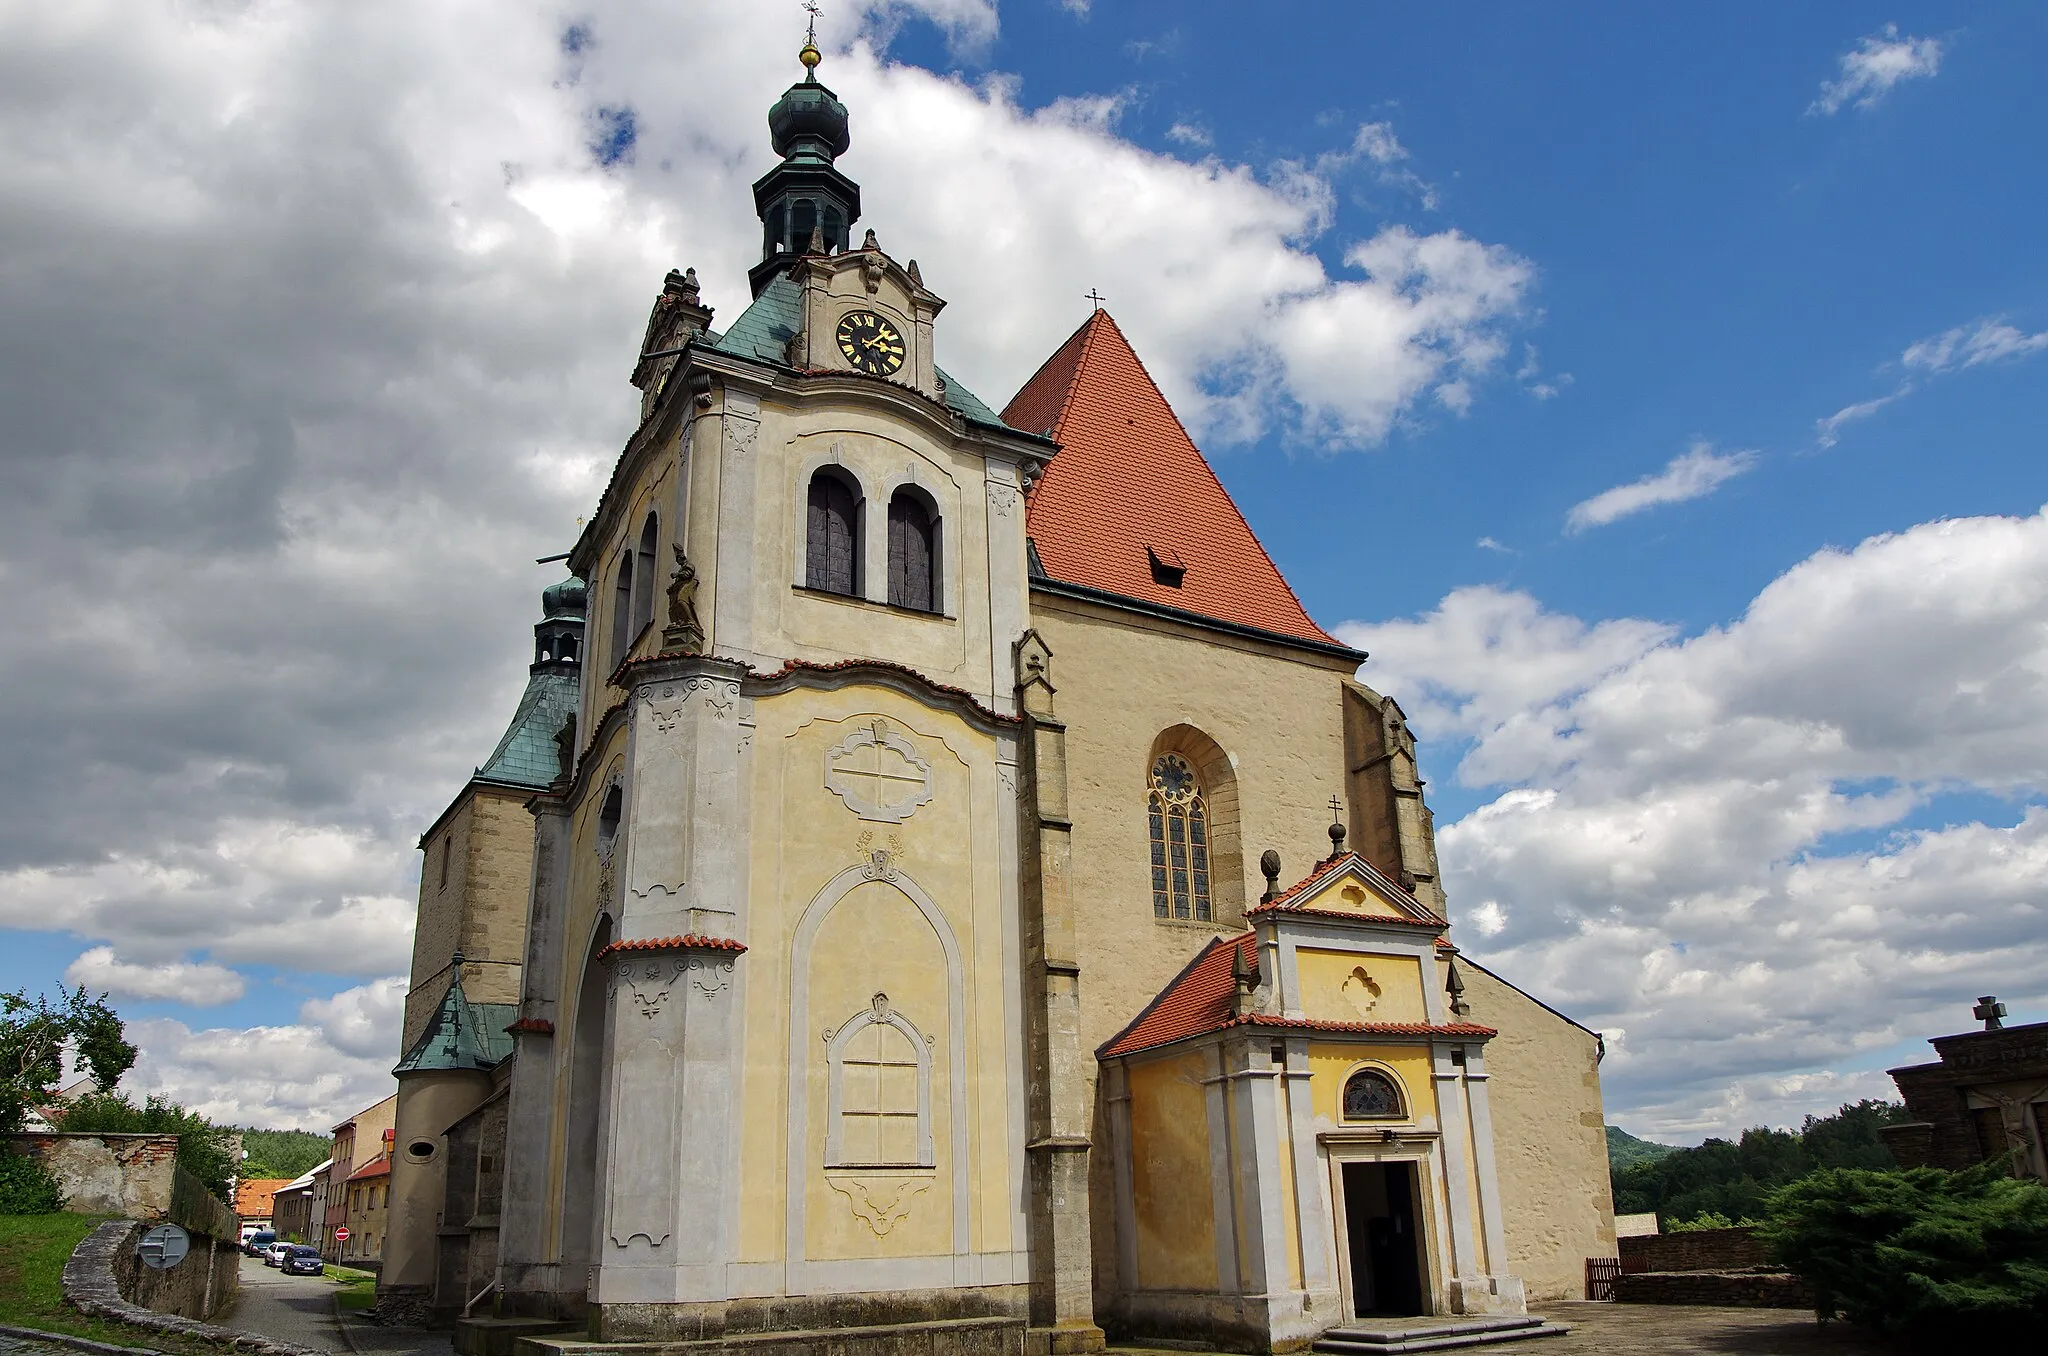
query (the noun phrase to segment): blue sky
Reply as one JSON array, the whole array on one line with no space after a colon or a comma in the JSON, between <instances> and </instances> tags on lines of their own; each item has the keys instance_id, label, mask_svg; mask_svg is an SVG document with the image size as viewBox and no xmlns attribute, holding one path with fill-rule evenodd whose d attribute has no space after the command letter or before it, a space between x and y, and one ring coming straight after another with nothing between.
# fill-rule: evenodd
<instances>
[{"instance_id":1,"label":"blue sky","mask_svg":"<svg viewBox=\"0 0 2048 1356\"><path fill-rule=\"evenodd\" d=\"M1374 653L1363 677L1400 698L1421 734L1459 937L1472 952L1610 1035L1609 1113L1637 1132L1684 1141L1887 1091L1882 1074L1997 988L2020 1017L2048 1018L2048 526L2040 431L2048 424L2048 267L2040 248L2048 15L2035 5L1443 6L870 0L826 7L824 77L849 103L867 223L947 297L942 360L998 406L1103 294L1314 616ZM151 1048L137 1082L231 1118L316 1125L380 1094L394 1052L418 863L413 841L493 743L521 687L537 595L632 423L624 355L667 268L695 264L724 322L737 314L757 237L745 186L771 162L761 118L795 71L796 5L446 5L390 21L309 7L273 17L81 1L70 22L0 3L0 247L25 265L0 280L1 398L18 416L0 455L0 566L33 644L0 648L11 809L0 839L0 985L42 987L64 972L114 991Z\"/></svg>"}]
</instances>

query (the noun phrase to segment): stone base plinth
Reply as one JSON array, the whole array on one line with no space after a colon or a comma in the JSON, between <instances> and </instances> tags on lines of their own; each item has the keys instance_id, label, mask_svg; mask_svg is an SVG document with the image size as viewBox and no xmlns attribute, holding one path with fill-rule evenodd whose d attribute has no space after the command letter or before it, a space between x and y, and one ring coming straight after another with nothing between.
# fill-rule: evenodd
<instances>
[{"instance_id":1,"label":"stone base plinth","mask_svg":"<svg viewBox=\"0 0 2048 1356\"><path fill-rule=\"evenodd\" d=\"M597 1342L546 1337L524 1337L515 1344L514 1356L678 1356L1026 1356L1026 1325L1017 1318L971 1318L898 1324L735 1334L697 1340L646 1342Z\"/></svg>"}]
</instances>

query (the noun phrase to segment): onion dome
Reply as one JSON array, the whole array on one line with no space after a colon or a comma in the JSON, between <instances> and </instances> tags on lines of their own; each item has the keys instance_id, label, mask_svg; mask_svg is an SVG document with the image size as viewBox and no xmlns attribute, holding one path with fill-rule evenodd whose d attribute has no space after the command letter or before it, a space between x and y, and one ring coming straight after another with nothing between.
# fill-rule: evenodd
<instances>
[{"instance_id":1,"label":"onion dome","mask_svg":"<svg viewBox=\"0 0 2048 1356\"><path fill-rule=\"evenodd\" d=\"M565 616L584 617L586 610L586 584L579 578L571 577L544 588L541 597L544 617L552 619Z\"/></svg>"}]
</instances>

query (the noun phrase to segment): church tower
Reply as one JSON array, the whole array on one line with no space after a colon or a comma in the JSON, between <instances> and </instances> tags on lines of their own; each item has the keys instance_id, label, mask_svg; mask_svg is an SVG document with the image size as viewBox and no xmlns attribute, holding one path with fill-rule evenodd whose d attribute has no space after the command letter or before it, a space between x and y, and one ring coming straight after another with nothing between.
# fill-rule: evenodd
<instances>
[{"instance_id":1,"label":"church tower","mask_svg":"<svg viewBox=\"0 0 2048 1356\"><path fill-rule=\"evenodd\" d=\"M805 47L806 74L770 110L770 142L782 160L754 186L765 234L748 309L719 331L690 271L668 277L633 370L643 416L568 563L590 586L590 643L567 773L535 798L534 880L509 1108L501 1304L509 1311L584 1316L604 1341L653 1341L774 1329L943 1323L965 1350L1009 1349L1033 1309L1025 1104L1032 1073L1025 1040L1018 715L1013 664L1029 608L1023 492L1055 450L1047 438L1012 428L940 366L942 299L869 233L852 243L860 190L835 163L850 147L848 110L816 79L817 49Z\"/></svg>"}]
</instances>

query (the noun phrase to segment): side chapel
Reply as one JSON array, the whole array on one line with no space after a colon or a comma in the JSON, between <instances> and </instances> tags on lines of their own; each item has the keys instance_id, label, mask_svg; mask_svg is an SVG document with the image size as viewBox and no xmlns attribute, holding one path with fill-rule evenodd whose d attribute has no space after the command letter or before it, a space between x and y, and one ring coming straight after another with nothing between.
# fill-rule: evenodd
<instances>
[{"instance_id":1,"label":"side chapel","mask_svg":"<svg viewBox=\"0 0 2048 1356\"><path fill-rule=\"evenodd\" d=\"M720 331L691 272L668 275L631 371L641 419L544 609L530 687L500 748L429 833L402 1063L385 1300L435 1312L579 1322L589 1339L528 1339L533 1352L836 1330L834 1350L1014 1351L1093 1351L1107 1332L1247 1351L1294 1350L1358 1316L1504 1314L1579 1292L1584 1259L1614 1252L1596 1037L1453 946L1413 739L1396 704L1354 679L1364 659L1309 618L1106 310L1096 310L997 413L942 368L944 299L865 232L859 187L839 168L850 120L804 48L805 75L768 114L777 163L753 187L764 236L747 309Z\"/></svg>"}]
</instances>

